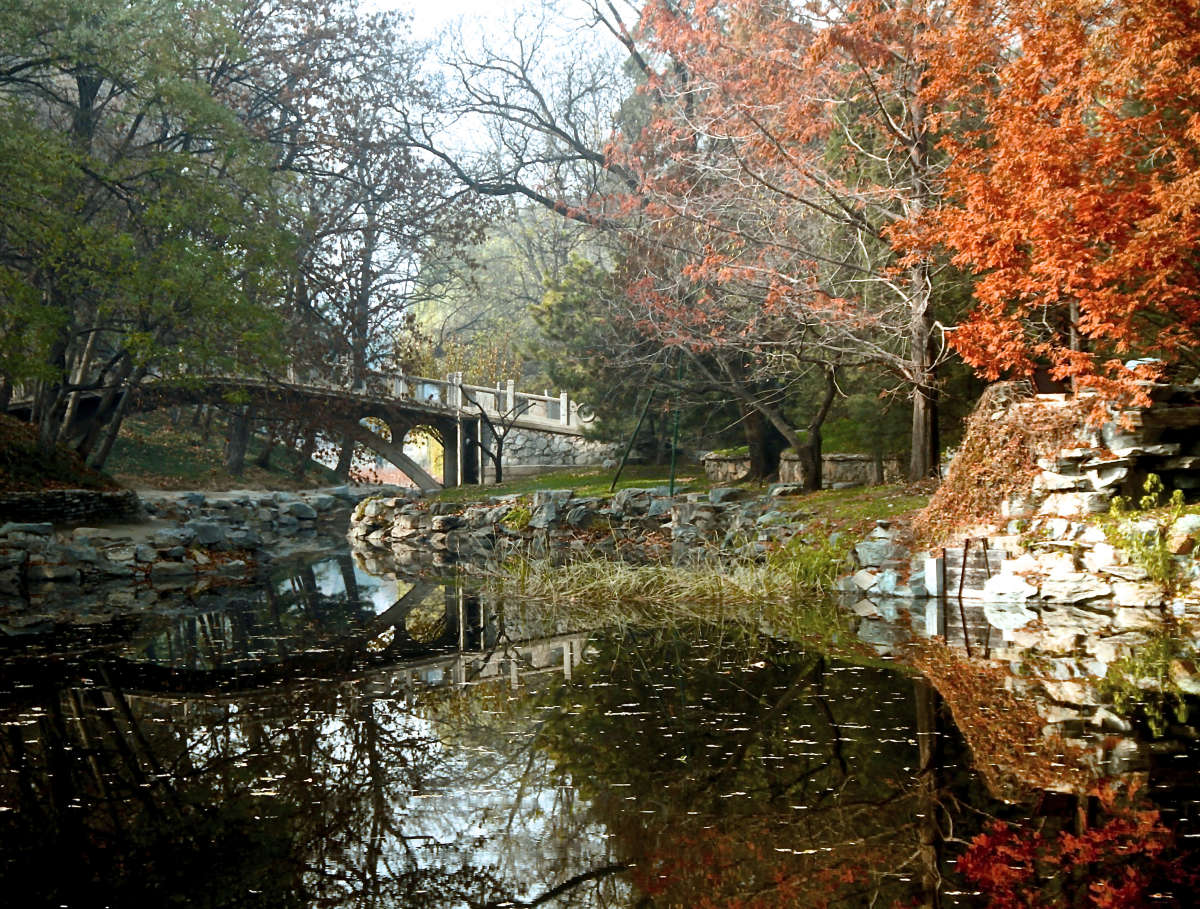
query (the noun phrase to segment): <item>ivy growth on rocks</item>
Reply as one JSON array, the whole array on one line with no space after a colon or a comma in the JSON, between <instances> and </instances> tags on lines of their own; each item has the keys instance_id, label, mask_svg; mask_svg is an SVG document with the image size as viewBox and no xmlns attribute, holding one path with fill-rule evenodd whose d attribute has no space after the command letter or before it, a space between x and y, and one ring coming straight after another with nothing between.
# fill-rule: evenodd
<instances>
[{"instance_id":1,"label":"ivy growth on rocks","mask_svg":"<svg viewBox=\"0 0 1200 909\"><path fill-rule=\"evenodd\" d=\"M946 477L924 510L917 515L913 526L916 539L926 545L934 545L973 525L996 522L1002 502L1029 489L1038 470L1037 458L1073 444L1078 430L1083 424L1083 403L1065 402L1059 407L1043 407L1022 403L1023 399L1032 399L1028 383L999 383L987 389L967 422L962 444L952 462Z\"/></svg>"}]
</instances>

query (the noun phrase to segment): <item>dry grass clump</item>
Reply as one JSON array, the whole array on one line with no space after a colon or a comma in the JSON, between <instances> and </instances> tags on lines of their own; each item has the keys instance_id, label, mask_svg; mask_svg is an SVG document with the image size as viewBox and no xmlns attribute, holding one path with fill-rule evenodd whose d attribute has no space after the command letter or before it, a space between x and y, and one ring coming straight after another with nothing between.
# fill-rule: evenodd
<instances>
[{"instance_id":1,"label":"dry grass clump","mask_svg":"<svg viewBox=\"0 0 1200 909\"><path fill-rule=\"evenodd\" d=\"M948 474L927 505L913 520L914 537L922 544L931 546L942 542L962 528L983 523L994 523L998 518L1001 503L1019 493L1028 493L1037 470L1037 458L1077 444L1091 407L1087 401L1038 402L1026 383L999 383L987 389L967 422L963 441L950 466Z\"/></svg>"},{"instance_id":2,"label":"dry grass clump","mask_svg":"<svg viewBox=\"0 0 1200 909\"><path fill-rule=\"evenodd\" d=\"M769 554L765 560L729 559L685 565L657 564L636 565L616 560L591 559L556 565L544 560L515 559L506 564L496 579L496 592L504 601L548 608L566 624L651 626L687 622L744 624L787 636L828 638L843 629L849 615L839 611L828 595L839 575L845 571L849 541L835 545L793 545Z\"/></svg>"}]
</instances>

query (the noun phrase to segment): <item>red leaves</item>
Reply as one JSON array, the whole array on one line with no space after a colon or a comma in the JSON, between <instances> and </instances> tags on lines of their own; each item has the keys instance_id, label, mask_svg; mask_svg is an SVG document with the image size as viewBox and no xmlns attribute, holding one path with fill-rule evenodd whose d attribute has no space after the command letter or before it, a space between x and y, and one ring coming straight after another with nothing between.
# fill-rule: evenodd
<instances>
[{"instance_id":1,"label":"red leaves","mask_svg":"<svg viewBox=\"0 0 1200 909\"><path fill-rule=\"evenodd\" d=\"M1133 792L1123 801L1118 801L1113 788L1103 787L1096 794L1106 815L1101 822L1076 835L1066 831L1049 836L1030 828L996 822L973 839L966 853L958 860L958 870L982 891L996 909L1067 905L1085 906L1106 909L1146 905L1152 893L1182 895L1197 884L1197 873L1189 868L1189 856L1177 851L1174 834L1162 824L1158 811L1132 807Z\"/></svg>"}]
</instances>

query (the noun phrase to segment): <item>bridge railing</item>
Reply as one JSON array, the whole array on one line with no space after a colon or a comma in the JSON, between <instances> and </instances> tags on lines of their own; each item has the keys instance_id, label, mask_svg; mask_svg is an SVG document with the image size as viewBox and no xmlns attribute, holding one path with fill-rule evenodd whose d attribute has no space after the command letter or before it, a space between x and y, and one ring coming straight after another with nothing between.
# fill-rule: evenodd
<instances>
[{"instance_id":1,"label":"bridge railing","mask_svg":"<svg viewBox=\"0 0 1200 909\"><path fill-rule=\"evenodd\" d=\"M463 382L461 373L449 374L444 380L415 376L379 374L373 377L377 386L382 381L382 389L388 396L448 407L474 413L481 407L492 417L553 425L557 427L578 429L593 419L590 409L570 399L567 392L538 394L517 391L515 380L507 380L494 386L483 386Z\"/></svg>"},{"instance_id":2,"label":"bridge railing","mask_svg":"<svg viewBox=\"0 0 1200 909\"><path fill-rule=\"evenodd\" d=\"M517 391L515 380L509 379L491 386L463 383L461 373L451 373L443 379L384 372L372 372L355 387L324 375L290 369L287 378L292 382L313 387L334 389L382 397L405 400L477 414L481 406L490 417L577 431L594 419L589 407L571 399L567 392L541 394Z\"/></svg>"}]
</instances>

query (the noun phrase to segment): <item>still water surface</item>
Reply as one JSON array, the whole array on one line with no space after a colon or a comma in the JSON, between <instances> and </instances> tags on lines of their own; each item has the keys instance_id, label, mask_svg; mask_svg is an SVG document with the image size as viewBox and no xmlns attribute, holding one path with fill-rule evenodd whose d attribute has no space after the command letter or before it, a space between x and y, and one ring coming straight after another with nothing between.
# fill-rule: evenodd
<instances>
[{"instance_id":1,"label":"still water surface","mask_svg":"<svg viewBox=\"0 0 1200 909\"><path fill-rule=\"evenodd\" d=\"M1043 792L1027 804L1006 805L989 795L943 702L916 673L884 661L842 662L811 647L740 628L576 629L497 604L476 588L368 575L346 554L290 567L256 587L176 594L149 611L111 622L4 639L0 656L0 891L13 906L581 907L987 905L984 889L1027 892L1045 901L1085 899L1089 881L1136 867L1142 886L1124 904L1184 905L1188 875L1178 835L1147 814L1121 813L1121 837L1092 799ZM1060 849L1059 830L1071 835L1089 827L1110 832L1083 864ZM992 837L967 860L971 879L959 873L968 842L982 833ZM1165 845L1147 860L1145 842Z\"/></svg>"}]
</instances>

